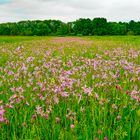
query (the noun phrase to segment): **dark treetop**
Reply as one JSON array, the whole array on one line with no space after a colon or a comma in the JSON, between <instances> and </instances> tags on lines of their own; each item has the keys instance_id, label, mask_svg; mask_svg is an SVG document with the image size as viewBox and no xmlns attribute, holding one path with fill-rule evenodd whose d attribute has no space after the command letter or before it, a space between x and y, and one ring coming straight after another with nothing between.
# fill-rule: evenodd
<instances>
[{"instance_id":1,"label":"dark treetop","mask_svg":"<svg viewBox=\"0 0 140 140\"><path fill-rule=\"evenodd\" d=\"M64 23L64 22L57 20L46 20L42 21L38 20L30 21L23 21L11 23L4 23L0 24L0 35L8 35L33 36L33 35L40 36L44 36L69 35L86 35L84 36L93 35L101 35L99 36L106 35L140 35L140 22L136 22L132 20L129 22L108 22L107 19L103 18L96 18L92 19L94 20L81 18L73 22Z\"/></svg>"}]
</instances>

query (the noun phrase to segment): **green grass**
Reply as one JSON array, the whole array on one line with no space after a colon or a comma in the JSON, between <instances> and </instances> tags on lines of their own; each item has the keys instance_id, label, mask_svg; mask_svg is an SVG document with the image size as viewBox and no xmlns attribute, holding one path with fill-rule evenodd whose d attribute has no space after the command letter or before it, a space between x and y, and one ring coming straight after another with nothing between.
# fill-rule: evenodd
<instances>
[{"instance_id":1,"label":"green grass","mask_svg":"<svg viewBox=\"0 0 140 140\"><path fill-rule=\"evenodd\" d=\"M0 140L51 140L98 140L96 139L102 140L106 137L110 140L139 140L140 136L140 75L140 36L110 36L98 37L93 37L11 37L0 37L0 121Z\"/></svg>"}]
</instances>

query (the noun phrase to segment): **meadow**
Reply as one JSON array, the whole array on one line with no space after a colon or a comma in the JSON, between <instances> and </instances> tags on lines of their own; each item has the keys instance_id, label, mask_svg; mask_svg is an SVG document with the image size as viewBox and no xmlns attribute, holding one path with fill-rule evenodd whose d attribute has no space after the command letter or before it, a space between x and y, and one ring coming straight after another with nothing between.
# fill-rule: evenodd
<instances>
[{"instance_id":1,"label":"meadow","mask_svg":"<svg viewBox=\"0 0 140 140\"><path fill-rule=\"evenodd\" d=\"M8 37L0 37L0 140L140 140L140 36L129 36L75 37Z\"/></svg>"}]
</instances>

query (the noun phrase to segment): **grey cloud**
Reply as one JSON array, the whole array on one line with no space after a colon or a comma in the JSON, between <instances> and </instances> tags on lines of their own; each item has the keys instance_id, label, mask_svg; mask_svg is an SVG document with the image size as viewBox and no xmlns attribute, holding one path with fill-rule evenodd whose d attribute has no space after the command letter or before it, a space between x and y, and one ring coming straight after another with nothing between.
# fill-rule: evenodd
<instances>
[{"instance_id":1,"label":"grey cloud","mask_svg":"<svg viewBox=\"0 0 140 140\"><path fill-rule=\"evenodd\" d=\"M86 18L102 17L106 17L108 20L115 21L128 21L132 19L136 20L140 20L139 18L140 8L139 0L132 0L134 1L128 0L12 0L12 2L3 4L1 5L0 3L0 22L15 21L33 19L59 19L65 21L71 21L81 17Z\"/></svg>"}]
</instances>

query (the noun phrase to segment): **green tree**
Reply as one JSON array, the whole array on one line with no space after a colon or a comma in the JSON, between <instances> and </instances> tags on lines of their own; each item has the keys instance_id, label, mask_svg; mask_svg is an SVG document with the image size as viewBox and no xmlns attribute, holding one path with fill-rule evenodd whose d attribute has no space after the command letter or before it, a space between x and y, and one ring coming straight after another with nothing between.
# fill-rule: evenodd
<instances>
[{"instance_id":1,"label":"green tree","mask_svg":"<svg viewBox=\"0 0 140 140\"><path fill-rule=\"evenodd\" d=\"M80 18L82 19L77 20L74 22L74 26L73 29L75 34L78 34L87 35L91 34L92 26L91 20L89 19L84 19Z\"/></svg>"},{"instance_id":2,"label":"green tree","mask_svg":"<svg viewBox=\"0 0 140 140\"><path fill-rule=\"evenodd\" d=\"M92 21L92 35L106 35L107 33L107 19L103 18L94 18Z\"/></svg>"},{"instance_id":3,"label":"green tree","mask_svg":"<svg viewBox=\"0 0 140 140\"><path fill-rule=\"evenodd\" d=\"M63 22L57 32L58 35L67 35L68 33L68 25L64 23Z\"/></svg>"}]
</instances>

